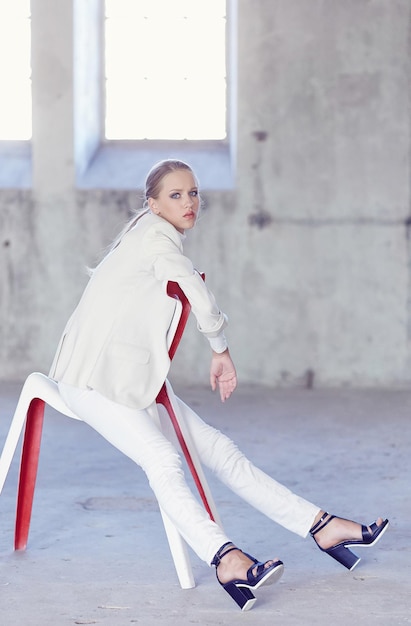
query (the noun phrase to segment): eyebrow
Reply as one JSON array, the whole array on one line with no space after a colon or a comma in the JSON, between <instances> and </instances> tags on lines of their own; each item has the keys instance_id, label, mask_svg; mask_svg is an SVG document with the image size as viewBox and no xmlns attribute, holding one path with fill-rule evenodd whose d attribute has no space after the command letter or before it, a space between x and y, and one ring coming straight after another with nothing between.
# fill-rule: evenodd
<instances>
[{"instance_id":1,"label":"eyebrow","mask_svg":"<svg viewBox=\"0 0 411 626\"><path fill-rule=\"evenodd\" d=\"M169 192L179 192L184 191L183 189L173 188L174 189L170 189ZM190 188L190 191L195 190L199 189L198 188L197 186L194 186Z\"/></svg>"}]
</instances>

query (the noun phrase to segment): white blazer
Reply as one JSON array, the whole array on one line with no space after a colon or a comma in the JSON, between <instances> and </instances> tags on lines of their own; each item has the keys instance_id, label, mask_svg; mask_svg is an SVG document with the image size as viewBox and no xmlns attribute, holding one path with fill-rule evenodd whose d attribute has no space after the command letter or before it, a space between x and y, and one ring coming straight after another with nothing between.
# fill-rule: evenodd
<instances>
[{"instance_id":1,"label":"white blazer","mask_svg":"<svg viewBox=\"0 0 411 626\"><path fill-rule=\"evenodd\" d=\"M50 372L52 378L80 388L92 388L115 402L139 409L149 406L155 399L167 375L170 365L167 346L167 336L176 306L175 300L166 295L166 287L169 280L178 282L191 304L200 331L209 338L218 336L226 325L226 317L217 307L214 297L188 258L184 256L182 243L185 237L164 219L149 212L144 212L129 232L124 235L120 243L95 269L77 307L68 322L61 338Z\"/></svg>"}]
</instances>

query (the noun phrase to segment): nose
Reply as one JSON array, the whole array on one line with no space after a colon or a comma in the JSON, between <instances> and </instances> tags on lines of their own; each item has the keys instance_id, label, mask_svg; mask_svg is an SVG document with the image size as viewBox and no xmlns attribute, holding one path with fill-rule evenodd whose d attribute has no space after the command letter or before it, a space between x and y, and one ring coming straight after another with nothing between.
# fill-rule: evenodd
<instances>
[{"instance_id":1,"label":"nose","mask_svg":"<svg viewBox=\"0 0 411 626\"><path fill-rule=\"evenodd\" d=\"M187 194L185 201L185 207L189 207L190 208L192 207L194 203L194 199L193 198L190 194Z\"/></svg>"}]
</instances>

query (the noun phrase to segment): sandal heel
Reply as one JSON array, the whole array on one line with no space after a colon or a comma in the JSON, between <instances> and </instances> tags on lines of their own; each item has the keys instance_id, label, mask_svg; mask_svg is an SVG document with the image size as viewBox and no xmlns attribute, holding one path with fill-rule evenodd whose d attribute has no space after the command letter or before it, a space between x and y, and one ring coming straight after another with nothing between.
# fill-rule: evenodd
<instances>
[{"instance_id":1,"label":"sandal heel","mask_svg":"<svg viewBox=\"0 0 411 626\"><path fill-rule=\"evenodd\" d=\"M256 601L256 599L251 590L257 589L261 586L274 582L280 578L284 569L282 561L276 561L263 563L243 552L253 563L248 569L245 579L234 579L226 583L222 583L219 579L217 569L220 564L223 557L230 552L239 549L231 542L226 542L215 555L211 562L216 568L216 576L219 583L243 611L247 611L251 609Z\"/></svg>"},{"instance_id":2,"label":"sandal heel","mask_svg":"<svg viewBox=\"0 0 411 626\"><path fill-rule=\"evenodd\" d=\"M371 524L369 528L366 526L362 525L362 539L358 539L342 542L328 549L323 549L316 540L315 535L331 522L336 517L325 512L322 516L320 520L313 525L310 531L311 535L316 542L320 550L328 554L348 569L352 571L361 559L348 549L355 546L360 547L371 547L379 540L386 531L389 525L388 519L383 520L378 526L376 522Z\"/></svg>"},{"instance_id":3,"label":"sandal heel","mask_svg":"<svg viewBox=\"0 0 411 626\"><path fill-rule=\"evenodd\" d=\"M248 588L244 587L238 587L233 581L228 583L222 585L222 586L238 605L242 611L246 611L252 608L256 600L256 599L252 592Z\"/></svg>"},{"instance_id":4,"label":"sandal heel","mask_svg":"<svg viewBox=\"0 0 411 626\"><path fill-rule=\"evenodd\" d=\"M358 564L361 559L354 554L353 552L343 545L338 545L324 551L344 566L351 571Z\"/></svg>"}]
</instances>

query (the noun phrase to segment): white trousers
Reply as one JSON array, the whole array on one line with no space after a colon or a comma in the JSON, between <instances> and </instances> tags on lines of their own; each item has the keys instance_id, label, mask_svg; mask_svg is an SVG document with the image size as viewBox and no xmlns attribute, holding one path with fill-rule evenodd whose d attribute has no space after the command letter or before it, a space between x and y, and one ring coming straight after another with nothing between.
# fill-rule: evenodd
<instances>
[{"instance_id":1,"label":"white trousers","mask_svg":"<svg viewBox=\"0 0 411 626\"><path fill-rule=\"evenodd\" d=\"M186 481L180 456L173 442L173 435L165 429L160 429L150 415L150 409L137 410L112 402L94 390L82 390L59 382L59 391L69 408L119 450L136 462L145 472L159 504L186 541L201 559L210 564L215 554L222 545L230 540L220 527L210 519L207 513L192 492ZM209 468L225 485L251 505L277 523L303 537L307 535L320 508L298 496L253 465L227 436L207 424L178 397L179 407L203 465Z\"/></svg>"}]
</instances>

